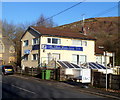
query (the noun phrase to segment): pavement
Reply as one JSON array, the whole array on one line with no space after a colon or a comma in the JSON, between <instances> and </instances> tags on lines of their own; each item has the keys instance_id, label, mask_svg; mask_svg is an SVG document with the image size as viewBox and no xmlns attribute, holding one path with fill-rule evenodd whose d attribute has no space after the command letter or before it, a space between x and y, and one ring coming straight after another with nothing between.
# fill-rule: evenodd
<instances>
[{"instance_id":1,"label":"pavement","mask_svg":"<svg viewBox=\"0 0 120 100\"><path fill-rule=\"evenodd\" d=\"M81 92L93 94L101 96L110 98L120 100L120 90L110 90L109 88L107 92L104 88L97 88L85 85L85 84L78 83L69 81L67 82L61 82L53 80L42 80L42 79L30 76L20 75L15 75L15 77L20 77L26 79L34 79L34 80L42 82L44 85L44 83L50 85L50 86L53 85L59 88L65 88L63 89L67 88L71 88Z\"/></svg>"}]
</instances>

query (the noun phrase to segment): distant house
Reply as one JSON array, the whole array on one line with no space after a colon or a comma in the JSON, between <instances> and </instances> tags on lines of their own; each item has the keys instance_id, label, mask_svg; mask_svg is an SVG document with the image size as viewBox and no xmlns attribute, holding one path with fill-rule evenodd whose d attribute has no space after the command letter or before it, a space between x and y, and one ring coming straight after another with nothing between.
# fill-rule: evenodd
<instances>
[{"instance_id":1,"label":"distant house","mask_svg":"<svg viewBox=\"0 0 120 100\"><path fill-rule=\"evenodd\" d=\"M5 64L5 65L14 63L15 61L16 63L16 53L14 45L15 44L11 41L13 40L11 40L6 36L2 36L4 35L0 34L0 65Z\"/></svg>"},{"instance_id":2,"label":"distant house","mask_svg":"<svg viewBox=\"0 0 120 100\"><path fill-rule=\"evenodd\" d=\"M95 49L96 62L104 66L105 66L105 54L106 56L106 62L107 66L112 67L113 67L115 62L114 63L115 58L115 54L112 52L105 51L103 46L96 46Z\"/></svg>"}]
</instances>

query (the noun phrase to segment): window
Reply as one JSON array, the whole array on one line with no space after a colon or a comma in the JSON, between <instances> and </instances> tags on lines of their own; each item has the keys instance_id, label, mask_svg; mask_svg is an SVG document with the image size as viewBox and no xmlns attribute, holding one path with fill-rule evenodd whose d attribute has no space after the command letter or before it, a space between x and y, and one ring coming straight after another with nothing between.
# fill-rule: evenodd
<instances>
[{"instance_id":1,"label":"window","mask_svg":"<svg viewBox=\"0 0 120 100\"><path fill-rule=\"evenodd\" d=\"M60 60L60 54L56 53L53 53L52 55L54 59L59 60Z\"/></svg>"},{"instance_id":2,"label":"window","mask_svg":"<svg viewBox=\"0 0 120 100\"><path fill-rule=\"evenodd\" d=\"M48 38L47 41L47 43L57 44L61 44L61 39L55 38Z\"/></svg>"},{"instance_id":3,"label":"window","mask_svg":"<svg viewBox=\"0 0 120 100\"><path fill-rule=\"evenodd\" d=\"M32 56L32 60L38 60L38 54L33 54Z\"/></svg>"},{"instance_id":4,"label":"window","mask_svg":"<svg viewBox=\"0 0 120 100\"><path fill-rule=\"evenodd\" d=\"M34 38L33 41L33 45L39 44L39 38Z\"/></svg>"},{"instance_id":5,"label":"window","mask_svg":"<svg viewBox=\"0 0 120 100\"><path fill-rule=\"evenodd\" d=\"M48 42L46 43L51 43L51 38L48 38Z\"/></svg>"},{"instance_id":6,"label":"window","mask_svg":"<svg viewBox=\"0 0 120 100\"><path fill-rule=\"evenodd\" d=\"M9 57L9 63L14 62L15 62L15 57Z\"/></svg>"},{"instance_id":7,"label":"window","mask_svg":"<svg viewBox=\"0 0 120 100\"><path fill-rule=\"evenodd\" d=\"M11 47L10 45L9 52L11 53L15 53L15 49L13 45Z\"/></svg>"},{"instance_id":8,"label":"window","mask_svg":"<svg viewBox=\"0 0 120 100\"><path fill-rule=\"evenodd\" d=\"M100 64L102 64L102 56L96 56L96 62Z\"/></svg>"},{"instance_id":9,"label":"window","mask_svg":"<svg viewBox=\"0 0 120 100\"><path fill-rule=\"evenodd\" d=\"M82 46L87 46L87 41L82 41Z\"/></svg>"},{"instance_id":10,"label":"window","mask_svg":"<svg viewBox=\"0 0 120 100\"><path fill-rule=\"evenodd\" d=\"M24 55L24 60L28 60L28 55L26 55L28 54Z\"/></svg>"},{"instance_id":11,"label":"window","mask_svg":"<svg viewBox=\"0 0 120 100\"><path fill-rule=\"evenodd\" d=\"M79 59L77 59L77 56L79 55L74 55L73 53L72 57L72 61L74 64L78 64Z\"/></svg>"},{"instance_id":12,"label":"window","mask_svg":"<svg viewBox=\"0 0 120 100\"><path fill-rule=\"evenodd\" d=\"M75 64L79 64L77 65L85 63L87 60L87 59L86 55L81 55L73 54L72 57L72 62Z\"/></svg>"},{"instance_id":13,"label":"window","mask_svg":"<svg viewBox=\"0 0 120 100\"><path fill-rule=\"evenodd\" d=\"M80 58L79 62L80 60L80 64L82 64L86 62L86 55L80 55L79 60Z\"/></svg>"},{"instance_id":14,"label":"window","mask_svg":"<svg viewBox=\"0 0 120 100\"><path fill-rule=\"evenodd\" d=\"M23 45L26 46L28 46L28 40L25 40Z\"/></svg>"},{"instance_id":15,"label":"window","mask_svg":"<svg viewBox=\"0 0 120 100\"><path fill-rule=\"evenodd\" d=\"M72 40L72 44L74 45L78 45L81 46L82 45L82 41L80 40Z\"/></svg>"}]
</instances>

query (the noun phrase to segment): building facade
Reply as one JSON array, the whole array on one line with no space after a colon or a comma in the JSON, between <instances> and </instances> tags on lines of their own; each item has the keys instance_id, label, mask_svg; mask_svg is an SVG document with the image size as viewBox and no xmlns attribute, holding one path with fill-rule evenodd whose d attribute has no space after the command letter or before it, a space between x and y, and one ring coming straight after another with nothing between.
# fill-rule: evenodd
<instances>
[{"instance_id":1,"label":"building facade","mask_svg":"<svg viewBox=\"0 0 120 100\"><path fill-rule=\"evenodd\" d=\"M105 51L103 46L96 46L95 54L96 58L96 62L104 66L105 66L108 65L106 66L113 68L111 67L115 67L115 56L114 52L111 52ZM101 49L101 47L102 47L102 48ZM105 62L106 62L106 63L105 64Z\"/></svg>"},{"instance_id":2,"label":"building facade","mask_svg":"<svg viewBox=\"0 0 120 100\"><path fill-rule=\"evenodd\" d=\"M24 34L21 39L22 44L21 46L22 50L21 55L22 60L21 63L22 67L36 67L39 65L41 66L45 64L47 65L50 61L54 59L55 60L68 61L79 65L88 62L94 62L96 61L95 52L95 39L79 33L75 33L73 32L60 30L52 28L31 27L30 27L29 27Z\"/></svg>"},{"instance_id":3,"label":"building facade","mask_svg":"<svg viewBox=\"0 0 120 100\"><path fill-rule=\"evenodd\" d=\"M16 62L16 53L15 49L14 44L7 36L3 36L1 32L0 37L0 65L5 65L12 64Z\"/></svg>"}]
</instances>

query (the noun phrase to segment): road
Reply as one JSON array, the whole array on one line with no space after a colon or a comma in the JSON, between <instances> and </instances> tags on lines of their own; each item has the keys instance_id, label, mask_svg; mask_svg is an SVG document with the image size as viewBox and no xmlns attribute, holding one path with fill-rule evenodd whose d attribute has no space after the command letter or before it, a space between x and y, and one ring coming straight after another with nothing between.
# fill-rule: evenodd
<instances>
[{"instance_id":1,"label":"road","mask_svg":"<svg viewBox=\"0 0 120 100\"><path fill-rule=\"evenodd\" d=\"M81 91L76 90L71 87L64 87L66 86L60 87L53 85L55 84L49 85L48 84L49 80L47 83L40 81L34 80L31 78L25 78L17 77L14 75L6 75L8 76L3 76L2 81L2 97L3 99L8 98L24 98L28 99L39 98L46 98L52 100L56 98L88 98L103 99L106 97L103 97L91 94L85 93L79 92Z\"/></svg>"}]
</instances>

